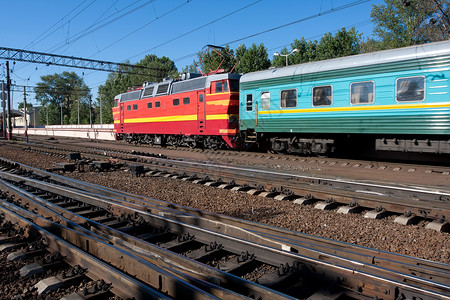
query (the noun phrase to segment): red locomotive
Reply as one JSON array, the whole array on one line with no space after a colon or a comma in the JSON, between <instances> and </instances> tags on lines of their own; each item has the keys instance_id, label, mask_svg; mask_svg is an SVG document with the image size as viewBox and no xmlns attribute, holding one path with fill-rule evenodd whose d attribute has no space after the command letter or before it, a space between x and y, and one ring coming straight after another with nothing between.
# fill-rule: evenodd
<instances>
[{"instance_id":1,"label":"red locomotive","mask_svg":"<svg viewBox=\"0 0 450 300\"><path fill-rule=\"evenodd\" d=\"M216 74L203 76L193 73L186 73L179 79L172 79L157 83L144 83L141 87L116 96L114 100L113 114L116 139L123 139L129 142L194 147L198 146L215 149L227 145L231 148L236 148L236 138L238 133L239 95L239 81L240 75L231 73Z\"/></svg>"}]
</instances>

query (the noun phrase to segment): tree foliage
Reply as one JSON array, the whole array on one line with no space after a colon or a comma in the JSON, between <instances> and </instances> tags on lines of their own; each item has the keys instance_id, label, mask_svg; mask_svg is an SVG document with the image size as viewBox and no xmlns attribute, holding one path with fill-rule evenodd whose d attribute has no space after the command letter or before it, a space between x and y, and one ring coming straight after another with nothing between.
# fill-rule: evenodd
<instances>
[{"instance_id":1,"label":"tree foliage","mask_svg":"<svg viewBox=\"0 0 450 300\"><path fill-rule=\"evenodd\" d=\"M262 70L268 69L270 67L271 63L268 57L267 49L264 44L256 45L254 42L251 47L247 49L244 44L240 45L236 50L236 56L238 63L235 70L239 73L245 73Z\"/></svg>"},{"instance_id":2,"label":"tree foliage","mask_svg":"<svg viewBox=\"0 0 450 300\"><path fill-rule=\"evenodd\" d=\"M20 109L24 108L24 102L20 102L18 105L18 109L20 110ZM33 104L31 103L27 103L26 107L28 108L32 108L33 106Z\"/></svg>"},{"instance_id":3,"label":"tree foliage","mask_svg":"<svg viewBox=\"0 0 450 300\"><path fill-rule=\"evenodd\" d=\"M204 74L208 74L214 72L228 72L232 71L237 62L234 56L234 51L230 48L228 44L224 47L215 47L209 48L204 52L198 54L199 60L199 68Z\"/></svg>"},{"instance_id":4,"label":"tree foliage","mask_svg":"<svg viewBox=\"0 0 450 300\"><path fill-rule=\"evenodd\" d=\"M449 38L450 21L449 18L449 0L428 0L430 1L414 0L403 1L395 0L385 0L385 4L374 5L371 12L371 18L375 25L374 30L374 35L379 39L375 46L376 50L396 48L436 41L444 40Z\"/></svg>"},{"instance_id":5,"label":"tree foliage","mask_svg":"<svg viewBox=\"0 0 450 300\"><path fill-rule=\"evenodd\" d=\"M311 41L306 41L303 37L299 40L295 39L291 46L291 52L285 46L280 52L281 56L273 56L272 65L278 67L287 65L285 55L289 54L288 59L288 64L296 64L314 61L324 60L339 57L347 56L361 53L361 34L356 31L354 27L349 30L342 28L334 35L327 33L323 35L319 42L318 40ZM297 48L296 52L293 51Z\"/></svg>"},{"instance_id":6,"label":"tree foliage","mask_svg":"<svg viewBox=\"0 0 450 300\"><path fill-rule=\"evenodd\" d=\"M49 116L49 125L56 124L60 124L61 106L64 119L64 124L69 124L74 104L78 101L84 105L89 102L90 92L83 79L73 72L64 72L60 74L57 74L42 76L40 81L34 89L36 99L41 105L49 107L49 113L52 112L52 117ZM41 112L41 121L46 123L46 115L44 115L45 110Z\"/></svg>"},{"instance_id":7,"label":"tree foliage","mask_svg":"<svg viewBox=\"0 0 450 300\"><path fill-rule=\"evenodd\" d=\"M98 97L93 105L94 113L94 122L97 123L100 121L99 115L100 111L99 107L101 100L102 110L102 120L105 124L113 122L112 111L114 97L119 94L123 93L134 86L140 86L145 82L158 82L167 77L177 77L178 75L177 69L174 62L168 58L164 56L160 58L155 55L147 55L135 65L140 66L144 66L152 69L146 70L129 67L120 66L116 72L109 74L107 79L104 84L99 86L98 91ZM124 73L124 71L138 73L140 74L134 74Z\"/></svg>"}]
</instances>

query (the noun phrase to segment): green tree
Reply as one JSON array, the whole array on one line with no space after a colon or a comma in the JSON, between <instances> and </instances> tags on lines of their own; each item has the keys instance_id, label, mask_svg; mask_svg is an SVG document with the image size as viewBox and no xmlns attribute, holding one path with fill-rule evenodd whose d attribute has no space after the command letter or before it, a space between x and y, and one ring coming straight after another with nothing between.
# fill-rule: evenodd
<instances>
[{"instance_id":1,"label":"green tree","mask_svg":"<svg viewBox=\"0 0 450 300\"><path fill-rule=\"evenodd\" d=\"M240 45L236 50L236 56L238 63L235 70L239 73L246 73L255 71L264 70L269 68L271 64L270 60L268 58L267 49L264 44L256 45L254 42L251 47L247 49L244 44Z\"/></svg>"},{"instance_id":2,"label":"green tree","mask_svg":"<svg viewBox=\"0 0 450 300\"><path fill-rule=\"evenodd\" d=\"M102 111L102 121L105 125L113 122L112 111L114 97L119 94L123 93L134 86L141 86L145 82L157 82L162 81L163 78L170 77L174 78L178 76L178 72L174 62L165 56L160 58L154 55L147 55L135 65L147 67L151 69L146 70L125 66L120 66L116 72L109 74L107 79L104 84L99 86L97 99L92 103L93 111L93 123L99 123L100 119L99 115L100 111L99 107L101 101ZM126 72L139 73L137 74L126 73Z\"/></svg>"},{"instance_id":3,"label":"green tree","mask_svg":"<svg viewBox=\"0 0 450 300\"><path fill-rule=\"evenodd\" d=\"M50 111L53 113L62 107L64 118L64 124L69 124L70 117L73 105L79 100L85 101L90 96L90 91L84 82L83 79L73 72L62 72L64 73L42 76L40 81L34 89L36 100L43 106L48 106ZM60 118L61 112L58 113L59 118L49 117L49 125L61 123ZM41 112L41 121L46 121L46 115L43 116L45 110Z\"/></svg>"},{"instance_id":4,"label":"green tree","mask_svg":"<svg viewBox=\"0 0 450 300\"><path fill-rule=\"evenodd\" d=\"M342 28L334 35L327 33L323 35L319 42L315 40L313 41L306 41L303 37L299 40L295 39L291 46L290 52L285 46L280 52L281 56L273 56L272 65L278 67L287 65L285 55L289 54L288 59L288 64L296 64L314 61L323 60L339 57L347 56L361 53L361 34L356 31L354 27L349 30Z\"/></svg>"},{"instance_id":5,"label":"green tree","mask_svg":"<svg viewBox=\"0 0 450 300\"><path fill-rule=\"evenodd\" d=\"M317 60L317 51L316 51L318 43L316 40L312 41L311 40L307 41L306 41L303 36L300 40L295 39L293 44L291 45L292 49L298 49L298 52L297 52L289 57L289 62L292 64L298 64Z\"/></svg>"},{"instance_id":6,"label":"green tree","mask_svg":"<svg viewBox=\"0 0 450 300\"><path fill-rule=\"evenodd\" d=\"M330 33L327 33L323 36L318 44L316 49L317 53L317 60L322 60L340 57L353 55L361 53L361 35L356 32L355 28L351 28L348 32L345 28L341 28L334 36Z\"/></svg>"},{"instance_id":7,"label":"green tree","mask_svg":"<svg viewBox=\"0 0 450 300\"><path fill-rule=\"evenodd\" d=\"M449 18L449 0L428 0L430 1L414 0L403 1L395 0L385 0L385 4L374 5L371 12L371 18L375 25L374 30L374 34L379 40L377 46L378 50L402 47L434 41L444 40L449 38L450 21Z\"/></svg>"},{"instance_id":8,"label":"green tree","mask_svg":"<svg viewBox=\"0 0 450 300\"><path fill-rule=\"evenodd\" d=\"M24 102L20 102L18 105L18 109L20 110L20 109L24 108ZM33 107L32 103L27 103L27 108L31 108Z\"/></svg>"},{"instance_id":9,"label":"green tree","mask_svg":"<svg viewBox=\"0 0 450 300\"><path fill-rule=\"evenodd\" d=\"M204 74L208 74L218 72L230 72L235 66L237 61L234 56L234 51L229 48L229 44L224 47L218 47L216 46L207 48L207 51L198 54L199 56L199 65L201 70Z\"/></svg>"},{"instance_id":10,"label":"green tree","mask_svg":"<svg viewBox=\"0 0 450 300\"><path fill-rule=\"evenodd\" d=\"M379 44L380 42L372 38L366 38L366 39L361 41L361 52L363 53L367 53L376 51L381 48Z\"/></svg>"},{"instance_id":11,"label":"green tree","mask_svg":"<svg viewBox=\"0 0 450 300\"><path fill-rule=\"evenodd\" d=\"M194 60L190 65L186 65L184 68L183 66L182 73L188 73L190 72L197 73L199 72L197 68L197 64Z\"/></svg>"}]
</instances>

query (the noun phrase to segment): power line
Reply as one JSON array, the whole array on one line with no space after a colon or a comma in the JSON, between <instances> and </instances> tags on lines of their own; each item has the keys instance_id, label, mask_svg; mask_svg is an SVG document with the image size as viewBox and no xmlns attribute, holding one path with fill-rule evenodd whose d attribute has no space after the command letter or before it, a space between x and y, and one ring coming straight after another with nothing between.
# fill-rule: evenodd
<instances>
[{"instance_id":1,"label":"power line","mask_svg":"<svg viewBox=\"0 0 450 300\"><path fill-rule=\"evenodd\" d=\"M358 5L369 2L374 0L359 0L338 7L333 9L328 10L322 13L318 13L301 19L297 20L278 26L256 33L231 41L220 44L219 46L224 46L232 44L253 37L266 33L280 29L286 27L302 22L316 18L325 15L339 11L345 9ZM176 59L174 61L182 60L197 55L197 53L192 53Z\"/></svg>"},{"instance_id":2,"label":"power line","mask_svg":"<svg viewBox=\"0 0 450 300\"><path fill-rule=\"evenodd\" d=\"M80 4L78 5L63 17L53 25L51 26L26 46L25 47L25 48L32 47L36 40L37 40L42 36L49 31L59 23L62 21L74 11L79 7L84 4L87 0L85 0Z\"/></svg>"},{"instance_id":3,"label":"power line","mask_svg":"<svg viewBox=\"0 0 450 300\"><path fill-rule=\"evenodd\" d=\"M163 17L164 17L177 10L190 2L194 1L192 0L187 0L186 2L165 13L149 22L143 25L137 29L130 33L129 33L118 40L109 45L95 53L91 57L96 55L105 50L116 44L126 38L142 29L160 19Z\"/></svg>"},{"instance_id":4,"label":"power line","mask_svg":"<svg viewBox=\"0 0 450 300\"><path fill-rule=\"evenodd\" d=\"M129 60L136 57L149 52L157 48L167 44L173 41L192 33L201 29L213 23L232 15L245 9L256 4L257 3L262 1L263 0L259 0L229 13L221 17L214 20L189 31L169 40L169 41L163 43L144 51L137 54L127 59Z\"/></svg>"},{"instance_id":5,"label":"power line","mask_svg":"<svg viewBox=\"0 0 450 300\"><path fill-rule=\"evenodd\" d=\"M268 29L263 31L240 38L220 45L221 46L232 44L240 41L260 35L286 27L302 22L316 18L325 15L339 11L345 9L358 5L368 2L372 1L374 0L359 0L348 4L337 7L338 8L328 10L322 13L320 13L307 17L282 25Z\"/></svg>"},{"instance_id":6,"label":"power line","mask_svg":"<svg viewBox=\"0 0 450 300\"><path fill-rule=\"evenodd\" d=\"M92 5L93 3L97 1L98 0L94 0L90 3L83 9L79 12L73 17L69 20L54 30L42 38L37 42L36 41L35 45L40 42L42 41L64 26L65 24L69 24L68 23L79 15Z\"/></svg>"},{"instance_id":7,"label":"power line","mask_svg":"<svg viewBox=\"0 0 450 300\"><path fill-rule=\"evenodd\" d=\"M52 48L51 51L55 51L60 49L67 45L68 44L72 44L84 37L110 24L130 14L135 12L140 9L157 0L151 0L142 4L136 8L130 10L105 23L101 24L96 27L92 28L95 24L92 25L87 28L76 34L71 38L73 39L68 40L67 43L60 43L58 47L58 45ZM98 23L105 21L110 18L117 13L116 13L112 15L111 15L100 21ZM142 0L139 0L121 10L121 11L126 9L140 1Z\"/></svg>"}]
</instances>

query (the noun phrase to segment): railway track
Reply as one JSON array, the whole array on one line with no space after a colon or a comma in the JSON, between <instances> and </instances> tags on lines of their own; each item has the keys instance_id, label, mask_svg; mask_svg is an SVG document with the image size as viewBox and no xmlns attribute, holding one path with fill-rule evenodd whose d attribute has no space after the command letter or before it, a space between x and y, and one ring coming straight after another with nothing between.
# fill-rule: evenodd
<instances>
[{"instance_id":1,"label":"railway track","mask_svg":"<svg viewBox=\"0 0 450 300\"><path fill-rule=\"evenodd\" d=\"M178 280L185 282L183 295L210 296L225 298L245 296L258 299L300 297L320 298L327 296L333 299L343 296L354 298L376 297L384 299L392 299L417 297L438 299L450 296L449 278L450 266L355 246L312 237L267 226L221 216L134 195L126 194L115 190L81 182L56 174L49 173L12 162L3 161L0 174L2 195L2 214L11 220L13 213L34 222L35 226L44 227L85 251L127 274L135 274L135 278L145 282L150 288L170 297L176 296L175 291L181 292ZM155 281L155 270L145 272L136 266L150 263L169 273L156 276L159 280ZM123 251L138 257L138 261L133 261L116 251ZM119 288L110 280L112 293Z\"/></svg>"},{"instance_id":2,"label":"railway track","mask_svg":"<svg viewBox=\"0 0 450 300\"><path fill-rule=\"evenodd\" d=\"M300 175L296 173L285 172L253 167L247 167L225 164L204 162L195 160L182 160L151 156L143 152L120 152L102 148L83 151L83 158L88 159L91 170L102 170L102 162L111 158L129 167L135 175L162 176L192 181L196 183L241 191L278 200L289 200L302 205L313 205L319 209L327 210L334 209L340 213L365 213L365 217L378 219L391 215L396 215L395 222L406 225L414 224L422 220L429 222L426 227L437 231L450 232L450 226L448 222L450 218L450 190L403 185L390 185L367 181L361 182L357 181ZM39 151L67 157L67 151L81 150L78 148L63 146L62 149L54 146L32 145L27 145L29 151ZM58 168L64 171L64 167Z\"/></svg>"}]
</instances>

